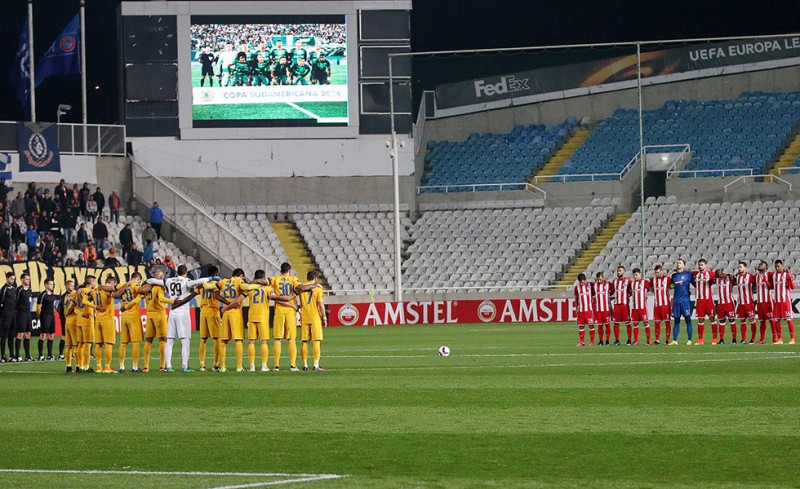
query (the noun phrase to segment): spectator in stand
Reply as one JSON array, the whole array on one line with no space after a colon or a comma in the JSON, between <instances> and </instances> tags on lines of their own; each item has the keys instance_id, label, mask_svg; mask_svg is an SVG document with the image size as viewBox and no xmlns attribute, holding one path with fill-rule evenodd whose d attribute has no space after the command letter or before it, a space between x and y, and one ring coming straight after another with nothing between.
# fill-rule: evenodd
<instances>
[{"instance_id":1,"label":"spectator in stand","mask_svg":"<svg viewBox=\"0 0 800 489\"><path fill-rule=\"evenodd\" d=\"M66 205L68 201L68 196L69 190L65 183L65 179L61 179L58 186L55 187L54 192L55 200L62 208L66 208Z\"/></svg>"},{"instance_id":2,"label":"spectator in stand","mask_svg":"<svg viewBox=\"0 0 800 489\"><path fill-rule=\"evenodd\" d=\"M94 245L90 242L86 247L83 254L86 263L90 266L96 266L97 264L98 254L96 249Z\"/></svg>"},{"instance_id":3,"label":"spectator in stand","mask_svg":"<svg viewBox=\"0 0 800 489\"><path fill-rule=\"evenodd\" d=\"M28 257L28 248L24 241L21 241L16 242L15 255L15 261L19 262L23 260L23 257Z\"/></svg>"},{"instance_id":4,"label":"spectator in stand","mask_svg":"<svg viewBox=\"0 0 800 489\"><path fill-rule=\"evenodd\" d=\"M38 243L39 235L34 225L27 230L26 235L26 240L25 242L28 248L28 254L29 252L28 258L30 259Z\"/></svg>"},{"instance_id":5,"label":"spectator in stand","mask_svg":"<svg viewBox=\"0 0 800 489\"><path fill-rule=\"evenodd\" d=\"M118 196L114 190L109 197L108 202L110 214L110 220L117 224L119 223L119 219L120 201Z\"/></svg>"},{"instance_id":6,"label":"spectator in stand","mask_svg":"<svg viewBox=\"0 0 800 489\"><path fill-rule=\"evenodd\" d=\"M157 202L154 202L149 211L150 219L150 223L155 230L158 239L161 239L161 227L163 220L163 212L160 208Z\"/></svg>"},{"instance_id":7,"label":"spectator in stand","mask_svg":"<svg viewBox=\"0 0 800 489\"><path fill-rule=\"evenodd\" d=\"M93 237L95 241L95 245L98 252L102 257L105 247L106 240L108 239L108 230L106 225L102 222L102 217L98 217L96 222L93 227Z\"/></svg>"},{"instance_id":8,"label":"spectator in stand","mask_svg":"<svg viewBox=\"0 0 800 489\"><path fill-rule=\"evenodd\" d=\"M50 228L50 217L47 211L43 210L38 216L35 220L35 225L37 230L41 233L49 232Z\"/></svg>"},{"instance_id":9,"label":"spectator in stand","mask_svg":"<svg viewBox=\"0 0 800 489\"><path fill-rule=\"evenodd\" d=\"M25 215L25 202L23 197L22 192L18 192L17 195L11 203L10 209L11 215L15 218Z\"/></svg>"},{"instance_id":10,"label":"spectator in stand","mask_svg":"<svg viewBox=\"0 0 800 489\"><path fill-rule=\"evenodd\" d=\"M2 234L0 234L0 248L4 254L4 255L8 256L9 255L12 242L11 237L11 230L7 227L3 229Z\"/></svg>"},{"instance_id":11,"label":"spectator in stand","mask_svg":"<svg viewBox=\"0 0 800 489\"><path fill-rule=\"evenodd\" d=\"M73 215L73 207L67 207L60 215L58 218L58 226L61 232L65 237L68 245L72 245L76 225L76 221Z\"/></svg>"},{"instance_id":12,"label":"spectator in stand","mask_svg":"<svg viewBox=\"0 0 800 489\"><path fill-rule=\"evenodd\" d=\"M54 240L54 246L58 252L62 255L66 255L69 248L68 242L65 236L62 234Z\"/></svg>"},{"instance_id":13,"label":"spectator in stand","mask_svg":"<svg viewBox=\"0 0 800 489\"><path fill-rule=\"evenodd\" d=\"M79 210L80 208L80 191L77 184L73 184L72 188L69 192L67 196L68 203L70 203Z\"/></svg>"},{"instance_id":14,"label":"spectator in stand","mask_svg":"<svg viewBox=\"0 0 800 489\"><path fill-rule=\"evenodd\" d=\"M6 185L6 181L4 179L0 179L0 202L5 202L7 199L8 194L11 190L11 188Z\"/></svg>"},{"instance_id":15,"label":"spectator in stand","mask_svg":"<svg viewBox=\"0 0 800 489\"><path fill-rule=\"evenodd\" d=\"M143 257L144 261L149 263L153 260L154 256L154 249L152 240L147 240L143 250Z\"/></svg>"},{"instance_id":16,"label":"spectator in stand","mask_svg":"<svg viewBox=\"0 0 800 489\"><path fill-rule=\"evenodd\" d=\"M43 193L43 197L39 203L39 206L42 213L46 211L51 214L56 210L57 202L53 200L48 189L45 189Z\"/></svg>"},{"instance_id":17,"label":"spectator in stand","mask_svg":"<svg viewBox=\"0 0 800 489\"><path fill-rule=\"evenodd\" d=\"M134 266L140 266L143 262L143 254L138 248L135 243L133 243L130 250L127 255L126 259L129 265Z\"/></svg>"},{"instance_id":18,"label":"spectator in stand","mask_svg":"<svg viewBox=\"0 0 800 489\"><path fill-rule=\"evenodd\" d=\"M119 234L119 240L122 246L122 256L125 260L130 251L133 243L132 229L130 224L126 224Z\"/></svg>"},{"instance_id":19,"label":"spectator in stand","mask_svg":"<svg viewBox=\"0 0 800 489\"><path fill-rule=\"evenodd\" d=\"M40 212L39 204L37 198L35 194L30 194L25 197L24 201L25 213L28 218L32 217Z\"/></svg>"},{"instance_id":20,"label":"spectator in stand","mask_svg":"<svg viewBox=\"0 0 800 489\"><path fill-rule=\"evenodd\" d=\"M21 216L15 220L12 227L12 239L15 241L23 241L25 237L25 233L27 232L27 226L24 220Z\"/></svg>"},{"instance_id":21,"label":"spectator in stand","mask_svg":"<svg viewBox=\"0 0 800 489\"><path fill-rule=\"evenodd\" d=\"M172 259L170 255L165 255L163 262L163 264L174 271L176 271L176 265Z\"/></svg>"},{"instance_id":22,"label":"spectator in stand","mask_svg":"<svg viewBox=\"0 0 800 489\"><path fill-rule=\"evenodd\" d=\"M29 256L28 260L37 261L44 261L42 255L41 250L37 247L32 249L32 251L29 251Z\"/></svg>"},{"instance_id":23,"label":"spectator in stand","mask_svg":"<svg viewBox=\"0 0 800 489\"><path fill-rule=\"evenodd\" d=\"M91 195L85 205L85 216L89 222L94 222L98 214L98 208L97 204Z\"/></svg>"},{"instance_id":24,"label":"spectator in stand","mask_svg":"<svg viewBox=\"0 0 800 489\"><path fill-rule=\"evenodd\" d=\"M145 228L142 233L142 242L145 243L149 241L157 241L157 233L153 228L150 223L147 223Z\"/></svg>"},{"instance_id":25,"label":"spectator in stand","mask_svg":"<svg viewBox=\"0 0 800 489\"><path fill-rule=\"evenodd\" d=\"M84 183L82 188L80 189L79 196L79 200L81 215L86 216L87 211L86 206L89 200L91 195L91 191L88 183Z\"/></svg>"},{"instance_id":26,"label":"spectator in stand","mask_svg":"<svg viewBox=\"0 0 800 489\"><path fill-rule=\"evenodd\" d=\"M106 202L105 195L101 192L101 188L97 187L95 192L93 195L93 199L97 206L97 211L99 216L103 216L103 212L105 208Z\"/></svg>"},{"instance_id":27,"label":"spectator in stand","mask_svg":"<svg viewBox=\"0 0 800 489\"><path fill-rule=\"evenodd\" d=\"M106 258L104 260L104 267L116 267L121 265L117 257L116 250L112 245L108 251Z\"/></svg>"},{"instance_id":28,"label":"spectator in stand","mask_svg":"<svg viewBox=\"0 0 800 489\"><path fill-rule=\"evenodd\" d=\"M73 265L76 266L87 266L87 263L83 253L81 253L74 262Z\"/></svg>"},{"instance_id":29,"label":"spectator in stand","mask_svg":"<svg viewBox=\"0 0 800 489\"><path fill-rule=\"evenodd\" d=\"M67 258L65 262L64 261L64 266L75 266L75 260L71 258Z\"/></svg>"},{"instance_id":30,"label":"spectator in stand","mask_svg":"<svg viewBox=\"0 0 800 489\"><path fill-rule=\"evenodd\" d=\"M84 223L81 223L77 233L77 244L79 249L83 250L89 242L89 236Z\"/></svg>"}]
</instances>

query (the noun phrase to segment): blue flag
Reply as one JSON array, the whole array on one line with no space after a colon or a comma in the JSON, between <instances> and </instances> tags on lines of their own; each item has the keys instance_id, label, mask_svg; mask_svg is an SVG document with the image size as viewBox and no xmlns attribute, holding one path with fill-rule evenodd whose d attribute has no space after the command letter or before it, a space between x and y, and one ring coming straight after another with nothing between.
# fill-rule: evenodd
<instances>
[{"instance_id":1,"label":"blue flag","mask_svg":"<svg viewBox=\"0 0 800 489\"><path fill-rule=\"evenodd\" d=\"M37 88L48 76L62 75L79 74L81 69L79 44L80 42L80 23L79 16L77 13L37 63L35 77Z\"/></svg>"},{"instance_id":2,"label":"blue flag","mask_svg":"<svg viewBox=\"0 0 800 489\"><path fill-rule=\"evenodd\" d=\"M19 44L11 74L11 82L16 87L17 95L17 99L23 107L24 113L24 120L31 120L30 103L30 69L31 55L29 42L28 23L26 19L19 40Z\"/></svg>"},{"instance_id":3,"label":"blue flag","mask_svg":"<svg viewBox=\"0 0 800 489\"><path fill-rule=\"evenodd\" d=\"M17 148L19 155L19 172L41 171L60 172L60 156L58 144L58 125L53 123L47 123L17 122Z\"/></svg>"}]
</instances>

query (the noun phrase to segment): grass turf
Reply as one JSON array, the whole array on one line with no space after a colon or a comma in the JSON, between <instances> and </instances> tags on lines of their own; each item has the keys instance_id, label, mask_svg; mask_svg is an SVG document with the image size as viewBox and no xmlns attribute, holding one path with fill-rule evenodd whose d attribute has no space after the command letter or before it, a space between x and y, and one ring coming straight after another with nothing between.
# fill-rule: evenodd
<instances>
[{"instance_id":1,"label":"grass turf","mask_svg":"<svg viewBox=\"0 0 800 489\"><path fill-rule=\"evenodd\" d=\"M793 346L609 347L576 349L574 325L502 325L328 328L323 346L323 372L288 373L285 344L282 373L64 375L62 363L0 365L0 435L3 441L2 468L147 471L188 471L339 474L347 478L297 483L301 487L615 487L797 487L795 464L800 455L798 350ZM86 474L25 474L0 472L0 483L9 487L104 487L127 484L142 487L212 487L286 480L291 476L209 476ZM446 343L454 353L448 358L439 358L435 350ZM228 367L234 366L230 346Z\"/></svg>"}]
</instances>

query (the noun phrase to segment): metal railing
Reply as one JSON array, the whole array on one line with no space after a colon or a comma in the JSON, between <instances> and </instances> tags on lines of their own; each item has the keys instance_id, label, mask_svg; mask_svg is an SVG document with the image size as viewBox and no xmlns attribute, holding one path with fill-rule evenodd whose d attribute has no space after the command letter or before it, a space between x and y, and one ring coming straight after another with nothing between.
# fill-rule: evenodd
<instances>
[{"instance_id":1,"label":"metal railing","mask_svg":"<svg viewBox=\"0 0 800 489\"><path fill-rule=\"evenodd\" d=\"M790 167L778 168L777 171L778 175L791 174L800 174L800 166L792 166Z\"/></svg>"},{"instance_id":2,"label":"metal railing","mask_svg":"<svg viewBox=\"0 0 800 489\"><path fill-rule=\"evenodd\" d=\"M667 171L667 179L676 178L685 175L695 178L708 176L725 177L732 177L736 176L745 177L749 177L753 176L753 169L739 168L741 169L725 169L703 170L685 170Z\"/></svg>"},{"instance_id":3,"label":"metal railing","mask_svg":"<svg viewBox=\"0 0 800 489\"><path fill-rule=\"evenodd\" d=\"M124 125L86 124L76 124L58 123L59 147L61 155L119 156L126 156L126 129ZM0 151L17 152L16 132L17 128L17 121L0 121Z\"/></svg>"},{"instance_id":4,"label":"metal railing","mask_svg":"<svg viewBox=\"0 0 800 489\"><path fill-rule=\"evenodd\" d=\"M579 181L598 181L621 180L623 175L620 173L586 173L582 174L569 174L559 175L537 176L533 176L534 183L538 184L543 183L563 183L568 181L566 180Z\"/></svg>"},{"instance_id":5,"label":"metal railing","mask_svg":"<svg viewBox=\"0 0 800 489\"><path fill-rule=\"evenodd\" d=\"M495 190L499 191L510 190L526 190L535 193L541 193L543 199L547 199L547 192L536 186L527 182L520 182L516 183L502 183L480 184L435 185L421 186L417 188L417 194L426 193L437 190L444 190L443 193L460 192L467 191L472 192L488 190Z\"/></svg>"},{"instance_id":6,"label":"metal railing","mask_svg":"<svg viewBox=\"0 0 800 489\"><path fill-rule=\"evenodd\" d=\"M265 269L269 268L278 269L280 267L262 253L256 245L242 238L238 232L231 229L215 216L215 212L212 208L193 196L194 194L181 189L166 179L155 175L140 165L131 157L133 196L150 206L156 201L163 210L165 218L175 227L187 235L196 239L195 244L218 258L226 266L233 269L241 266L241 263L233 263L226 258L229 248L222 243L233 244L235 251L242 257L244 250L251 251L263 264ZM205 236L201 236L197 233L197 229L188 229L177 216L185 214L202 215L208 224L212 225L211 233Z\"/></svg>"},{"instance_id":7,"label":"metal railing","mask_svg":"<svg viewBox=\"0 0 800 489\"><path fill-rule=\"evenodd\" d=\"M789 191L792 191L793 186L790 182L775 175L769 174L765 175L750 175L742 176L723 186L724 192L727 193L730 187L744 182L748 179L762 178L766 181L770 181L777 184L783 184L787 186Z\"/></svg>"}]
</instances>

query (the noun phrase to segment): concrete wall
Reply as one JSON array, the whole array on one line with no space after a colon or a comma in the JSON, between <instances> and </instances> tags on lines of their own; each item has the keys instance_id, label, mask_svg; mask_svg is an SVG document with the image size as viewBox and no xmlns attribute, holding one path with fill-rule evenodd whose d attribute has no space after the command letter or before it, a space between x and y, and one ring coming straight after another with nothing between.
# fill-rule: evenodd
<instances>
[{"instance_id":1,"label":"concrete wall","mask_svg":"<svg viewBox=\"0 0 800 489\"><path fill-rule=\"evenodd\" d=\"M97 184L102 188L104 193L108 196L112 191L116 191L120 198L122 205L126 208L130 206L130 201L132 197L132 184L131 165L128 157L97 157L96 162Z\"/></svg>"},{"instance_id":2,"label":"concrete wall","mask_svg":"<svg viewBox=\"0 0 800 489\"><path fill-rule=\"evenodd\" d=\"M795 200L800 199L800 175L786 175L780 177L793 185L791 191L787 185L769 182L755 182L751 179L738 182L730 186L727 193L723 187L737 180L737 177L678 178L667 180L666 191L667 195L675 195L679 202L695 202L702 203L725 202L739 202L759 200Z\"/></svg>"},{"instance_id":3,"label":"concrete wall","mask_svg":"<svg viewBox=\"0 0 800 489\"><path fill-rule=\"evenodd\" d=\"M581 117L588 116L595 122L610 116L618 108L638 108L637 90L633 89L614 91L513 107L460 116L426 121L424 140L463 140L472 132L509 132L516 124L561 123L569 116ZM684 99L730 99L738 97L743 91L800 91L800 67L796 66L771 70L738 74L648 86L643 88L643 102L645 110L661 107L667 100Z\"/></svg>"}]
</instances>

